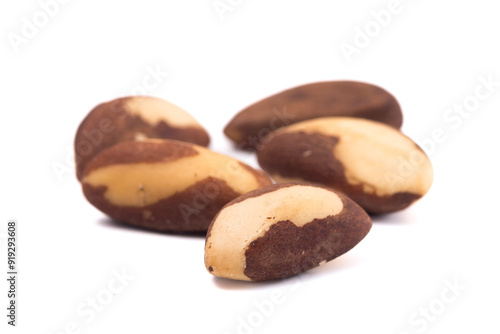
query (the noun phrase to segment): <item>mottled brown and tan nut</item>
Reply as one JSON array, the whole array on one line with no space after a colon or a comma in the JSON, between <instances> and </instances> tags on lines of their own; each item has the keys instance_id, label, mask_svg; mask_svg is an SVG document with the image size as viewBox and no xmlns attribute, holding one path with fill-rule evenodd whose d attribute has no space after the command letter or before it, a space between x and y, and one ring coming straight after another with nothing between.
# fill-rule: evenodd
<instances>
[{"instance_id":1,"label":"mottled brown and tan nut","mask_svg":"<svg viewBox=\"0 0 500 334\"><path fill-rule=\"evenodd\" d=\"M239 280L263 281L288 277L298 274L323 264L347 252L360 242L368 233L372 225L371 219L363 209L346 196L330 189L309 184L290 183L272 185L253 191L234 200L225 206L214 219L208 230L205 247L205 265L208 271L215 276Z\"/></svg>"},{"instance_id":2,"label":"mottled brown and tan nut","mask_svg":"<svg viewBox=\"0 0 500 334\"><path fill-rule=\"evenodd\" d=\"M148 138L159 138L180 140L203 146L207 146L210 140L207 131L188 113L174 104L158 98L146 96L136 96L116 99L96 106L81 123L77 131L74 144L77 178L81 181L82 174L88 162L101 151L123 141Z\"/></svg>"},{"instance_id":3,"label":"mottled brown and tan nut","mask_svg":"<svg viewBox=\"0 0 500 334\"><path fill-rule=\"evenodd\" d=\"M382 123L358 118L338 117L311 120L295 124L280 130L258 149L259 164L276 182L306 181L321 184L342 191L370 213L386 213L402 210L427 193L433 181L433 170L429 159L417 144L397 130Z\"/></svg>"},{"instance_id":4,"label":"mottled brown and tan nut","mask_svg":"<svg viewBox=\"0 0 500 334\"><path fill-rule=\"evenodd\" d=\"M380 87L367 83L351 81L328 81L308 84L292 88L266 98L246 108L237 114L224 129L225 134L236 143L240 149L254 149L267 135L281 127L306 120L323 117L338 116L357 117L379 121L398 129L401 127L403 118L400 106L394 96Z\"/></svg>"},{"instance_id":5,"label":"mottled brown and tan nut","mask_svg":"<svg viewBox=\"0 0 500 334\"><path fill-rule=\"evenodd\" d=\"M89 162L83 174L82 182L83 192L91 204L114 219L140 227L161 231L180 232L206 232L211 221L221 208L236 197L255 189L271 184L270 178L263 173L248 166L232 158L213 152L203 147L188 143L172 140L148 139L141 141L129 141L120 143L102 151Z\"/></svg>"}]
</instances>

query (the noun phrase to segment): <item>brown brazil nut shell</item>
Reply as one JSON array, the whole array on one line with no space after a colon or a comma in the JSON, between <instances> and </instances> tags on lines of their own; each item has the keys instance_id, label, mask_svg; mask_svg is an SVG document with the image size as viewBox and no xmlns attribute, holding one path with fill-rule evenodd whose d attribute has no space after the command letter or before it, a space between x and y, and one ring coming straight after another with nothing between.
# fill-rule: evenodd
<instances>
[{"instance_id":1,"label":"brown brazil nut shell","mask_svg":"<svg viewBox=\"0 0 500 334\"><path fill-rule=\"evenodd\" d=\"M155 97L142 96L120 98L98 105L87 115L80 125L77 131L74 144L76 163L77 177L80 181L86 165L99 152L120 142L130 140L148 138L159 138L180 140L203 146L207 146L210 140L207 131L188 113L174 104Z\"/></svg>"},{"instance_id":2,"label":"brown brazil nut shell","mask_svg":"<svg viewBox=\"0 0 500 334\"><path fill-rule=\"evenodd\" d=\"M433 170L429 159L417 144L397 130L382 123L357 118L339 117L330 117L301 122L282 129L259 147L258 154L259 165L277 182L306 181L321 184L342 191L370 213L386 213L402 210L427 193L433 181Z\"/></svg>"},{"instance_id":3,"label":"brown brazil nut shell","mask_svg":"<svg viewBox=\"0 0 500 334\"><path fill-rule=\"evenodd\" d=\"M292 88L266 98L249 106L238 113L224 129L225 134L243 149L253 149L267 134L281 127L306 120L323 117L338 116L357 117L379 121L398 129L401 127L403 118L400 106L394 96L380 87L367 83L351 81L327 81L308 84Z\"/></svg>"},{"instance_id":4,"label":"brown brazil nut shell","mask_svg":"<svg viewBox=\"0 0 500 334\"><path fill-rule=\"evenodd\" d=\"M308 184L290 183L271 185L248 193L227 204L216 216L209 228L205 246L205 265L208 271L215 276L239 280L262 281L289 277L311 269L344 254L355 246L367 235L372 225L371 219L364 210L346 196L331 189Z\"/></svg>"},{"instance_id":5,"label":"brown brazil nut shell","mask_svg":"<svg viewBox=\"0 0 500 334\"><path fill-rule=\"evenodd\" d=\"M229 157L211 151L201 146L173 140L148 139L140 141L129 141L120 143L102 151L89 162L84 172L82 180L83 192L91 204L114 219L141 227L160 231L183 232L205 232L213 218L224 205L240 195L263 186L271 184L271 180L265 174Z\"/></svg>"}]
</instances>

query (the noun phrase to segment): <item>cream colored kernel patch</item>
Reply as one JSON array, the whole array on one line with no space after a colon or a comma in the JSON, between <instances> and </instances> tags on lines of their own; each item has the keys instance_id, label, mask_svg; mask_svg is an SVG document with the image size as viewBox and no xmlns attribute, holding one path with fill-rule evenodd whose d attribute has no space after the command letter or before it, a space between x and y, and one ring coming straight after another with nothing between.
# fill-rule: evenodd
<instances>
[{"instance_id":1,"label":"cream colored kernel patch","mask_svg":"<svg viewBox=\"0 0 500 334\"><path fill-rule=\"evenodd\" d=\"M345 176L348 182L353 185L362 185L365 193L373 193L379 196L390 195L399 192L407 192L424 195L431 186L433 178L433 170L429 159L416 145L411 139L389 126L378 122L356 118L340 117L321 118L294 124L283 129L282 132L288 133L293 132L318 133L338 137L339 141L334 148L334 156L343 163L345 171Z\"/></svg>"},{"instance_id":2,"label":"cream colored kernel patch","mask_svg":"<svg viewBox=\"0 0 500 334\"><path fill-rule=\"evenodd\" d=\"M131 97L125 100L125 108L128 113L139 117L152 126L154 126L163 121L169 125L175 127L187 127L200 126L194 117L184 110L177 106L165 100L153 97L145 96L138 96L136 97Z\"/></svg>"},{"instance_id":3,"label":"cream colored kernel patch","mask_svg":"<svg viewBox=\"0 0 500 334\"><path fill-rule=\"evenodd\" d=\"M244 273L246 265L245 253L251 242L265 234L271 226L280 221L289 220L297 226L301 227L315 219L320 219L339 214L343 209L343 202L336 193L322 188L302 185L296 185L279 189L272 192L248 199L224 208L219 214L211 229L210 236L207 240L205 252L205 265L213 269L212 274L216 276L225 277L242 280L250 280Z\"/></svg>"},{"instance_id":4,"label":"cream colored kernel patch","mask_svg":"<svg viewBox=\"0 0 500 334\"><path fill-rule=\"evenodd\" d=\"M312 183L312 182L299 178L291 178L282 176L278 174L269 174L269 175L276 183L280 183L299 182L305 182Z\"/></svg>"},{"instance_id":5,"label":"cream colored kernel patch","mask_svg":"<svg viewBox=\"0 0 500 334\"><path fill-rule=\"evenodd\" d=\"M243 168L239 162L231 158L200 148L196 148L199 154L168 162L122 164L109 166L97 169L91 172L81 181L95 187L103 186L107 187L104 197L111 203L118 206L126 206L141 207L153 204L184 190L209 177L217 178L225 181L234 191L242 194L255 189L259 187L256 177L250 172ZM211 188L210 193L215 192Z\"/></svg>"}]
</instances>

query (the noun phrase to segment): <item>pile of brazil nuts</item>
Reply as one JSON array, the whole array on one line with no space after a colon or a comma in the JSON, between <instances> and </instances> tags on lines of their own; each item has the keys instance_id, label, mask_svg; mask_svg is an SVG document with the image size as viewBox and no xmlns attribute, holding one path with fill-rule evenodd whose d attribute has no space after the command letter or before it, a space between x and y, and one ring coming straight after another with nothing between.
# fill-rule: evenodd
<instances>
[{"instance_id":1,"label":"pile of brazil nuts","mask_svg":"<svg viewBox=\"0 0 500 334\"><path fill-rule=\"evenodd\" d=\"M266 174L232 158L211 151L204 147L209 143L209 134L189 113L168 102L154 97L127 97L100 104L91 111L78 128L75 140L75 149L77 176L81 182L84 194L90 203L113 219L140 227L167 232L206 232L214 216L224 205L241 195L272 183ZM80 151L81 144L90 141L97 143L90 150ZM98 132L101 123L106 123L107 133Z\"/></svg>"},{"instance_id":2,"label":"pile of brazil nuts","mask_svg":"<svg viewBox=\"0 0 500 334\"><path fill-rule=\"evenodd\" d=\"M385 214L405 209L428 192L433 180L432 165L423 150L400 130L403 118L399 103L389 92L372 84L350 81L330 81L309 84L292 88L266 98L242 110L225 127L224 132L239 149L255 151L260 165L265 172L253 168L233 158L208 150L209 134L191 115L176 105L155 97L141 96L119 98L96 106L80 124L75 139L76 174L87 200L98 209L113 219L142 228L164 232L206 234L205 249L205 267L214 276L246 281L265 281L293 276L323 264L347 252L359 243L370 231L372 224L369 214Z\"/></svg>"}]
</instances>

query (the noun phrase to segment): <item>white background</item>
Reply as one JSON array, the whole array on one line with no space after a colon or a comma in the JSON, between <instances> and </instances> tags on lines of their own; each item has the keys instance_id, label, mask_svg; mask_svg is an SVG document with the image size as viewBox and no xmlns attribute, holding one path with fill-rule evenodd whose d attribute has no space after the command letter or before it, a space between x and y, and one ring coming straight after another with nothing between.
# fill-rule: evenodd
<instances>
[{"instance_id":1,"label":"white background","mask_svg":"<svg viewBox=\"0 0 500 334\"><path fill-rule=\"evenodd\" d=\"M11 42L14 33L21 36L25 18L32 22L42 9L37 1L4 1L0 6L0 97L1 172L0 177L1 267L5 269L5 226L9 218L19 220L19 295L18 326L7 333L395 333L499 333L499 281L498 265L500 221L498 213L500 93L498 86L466 116L452 122L443 119L449 108L471 102L481 78L500 82L499 15L491 0L460 1L401 0L398 13L377 32L371 12L386 9L391 1L291 1L233 0L232 10L220 17L210 1L120 1L74 0L62 5L40 30L15 48ZM429 194L406 211L376 218L371 232L355 249L324 266L291 280L255 284L216 279L206 272L203 261L204 238L153 233L114 224L87 202L74 175L71 161L73 136L80 121L96 104L137 91L150 68L169 73L148 94L167 99L192 113L212 133L211 149L235 156L257 167L253 154L235 152L221 130L237 111L262 98L289 87L315 81L345 79L367 81L384 87L397 97L404 111L404 132L418 142L430 142L433 132L443 132L444 140L427 148L435 169L435 181ZM76 310L88 310L87 299L104 295L115 270L134 277L93 318ZM370 41L348 60L340 49L342 42L353 44L358 30L367 26L372 29ZM6 328L6 280L0 280L1 332ZM449 283L461 286L456 293L446 290ZM280 296L278 302L269 307L271 296ZM428 320L420 314L430 307ZM267 312L255 305L267 305Z\"/></svg>"}]
</instances>

